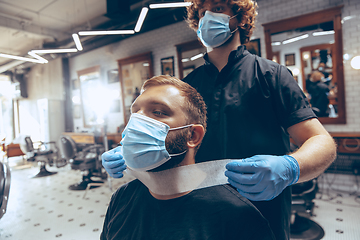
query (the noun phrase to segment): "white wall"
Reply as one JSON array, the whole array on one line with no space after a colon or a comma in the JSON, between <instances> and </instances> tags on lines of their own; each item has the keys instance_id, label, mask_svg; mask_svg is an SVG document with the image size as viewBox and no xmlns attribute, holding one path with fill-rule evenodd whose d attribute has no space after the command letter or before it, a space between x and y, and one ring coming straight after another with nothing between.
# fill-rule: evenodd
<instances>
[{"instance_id":1,"label":"white wall","mask_svg":"<svg viewBox=\"0 0 360 240\"><path fill-rule=\"evenodd\" d=\"M178 77L177 58L175 45L197 39L194 31L188 28L184 21L149 32L136 35L120 42L109 45L75 57L70 60L71 79L77 78L76 71L97 65L101 65L101 75L105 80L107 70L117 68L117 64L116 60L151 51L153 54L154 72L155 76L161 74L160 63L160 59L165 57L174 56L175 64L175 73ZM350 16L360 16L360 5L358 0L274 0L270 1L264 0L258 0L259 7L256 27L252 39L261 38L261 49L262 57L266 57L265 50L264 34L262 24L329 8L334 6L343 5L342 17ZM341 124L325 125L326 129L331 132L349 132L360 131L360 100L358 96L360 91L359 70L353 70L350 66L350 59L344 62L347 124ZM360 36L359 17L356 17L343 22L343 36L344 54L347 53L353 56L360 53ZM114 132L117 126L122 124L122 118L114 120L109 125L109 132ZM82 130L82 119L78 119L73 123Z\"/></svg>"},{"instance_id":2,"label":"white wall","mask_svg":"<svg viewBox=\"0 0 360 240\"><path fill-rule=\"evenodd\" d=\"M59 58L48 62L48 64L39 64L34 66L28 74L27 85L28 98L20 99L19 102L19 114L20 134L26 135L30 135L33 141L57 141L65 128L64 124L65 120L64 113L64 93L62 69L61 58Z\"/></svg>"}]
</instances>

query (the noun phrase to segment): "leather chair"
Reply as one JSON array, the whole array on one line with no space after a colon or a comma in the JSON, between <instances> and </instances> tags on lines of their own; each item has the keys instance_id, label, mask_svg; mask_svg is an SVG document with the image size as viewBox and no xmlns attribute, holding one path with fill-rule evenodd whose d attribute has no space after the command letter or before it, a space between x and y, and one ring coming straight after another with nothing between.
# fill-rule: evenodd
<instances>
[{"instance_id":1,"label":"leather chair","mask_svg":"<svg viewBox=\"0 0 360 240\"><path fill-rule=\"evenodd\" d=\"M48 163L51 167L57 159L58 149L55 142L40 142L40 144L39 148L35 149L34 146L33 142L29 136L27 136L26 138L25 136L26 150L26 154L28 158L28 161L36 161L40 163L40 171L34 177L34 178L47 176L52 175L58 173L56 172L51 172L46 169L46 163Z\"/></svg>"},{"instance_id":2,"label":"leather chair","mask_svg":"<svg viewBox=\"0 0 360 240\"><path fill-rule=\"evenodd\" d=\"M318 188L317 179L315 179L302 183L298 183L292 186L292 204L291 208L292 212L291 219L291 239L315 240L322 239L325 233L322 227L318 224L309 218L313 215L314 204L313 200L315 199Z\"/></svg>"},{"instance_id":3,"label":"leather chair","mask_svg":"<svg viewBox=\"0 0 360 240\"><path fill-rule=\"evenodd\" d=\"M4 162L0 162L0 220L2 217L6 212L7 205L8 201L10 188L11 176L10 168L9 168L8 164L2 163Z\"/></svg>"},{"instance_id":4,"label":"leather chair","mask_svg":"<svg viewBox=\"0 0 360 240\"><path fill-rule=\"evenodd\" d=\"M292 190L292 203L291 207L292 215L291 213L290 235L292 240L298 239L305 240L317 240L322 238L325 234L323 228L318 224L309 218L313 215L314 204L313 200L316 198L316 194L318 190L317 178L309 181L295 184L291 186ZM290 145L290 149L292 152L297 150L298 148L295 144L291 143Z\"/></svg>"},{"instance_id":5,"label":"leather chair","mask_svg":"<svg viewBox=\"0 0 360 240\"><path fill-rule=\"evenodd\" d=\"M60 149L62 154L67 160L70 164L72 169L76 170L80 170L82 173L82 179L80 182L70 185L69 188L71 190L86 190L90 185L92 188L100 186L103 184L103 181L95 181L90 178L95 177L99 177L102 179L107 179L107 174L103 170L101 162L101 155L104 151L103 145L95 144L86 147L82 149L76 145L75 141L69 136L61 136L60 139L61 145Z\"/></svg>"}]
</instances>

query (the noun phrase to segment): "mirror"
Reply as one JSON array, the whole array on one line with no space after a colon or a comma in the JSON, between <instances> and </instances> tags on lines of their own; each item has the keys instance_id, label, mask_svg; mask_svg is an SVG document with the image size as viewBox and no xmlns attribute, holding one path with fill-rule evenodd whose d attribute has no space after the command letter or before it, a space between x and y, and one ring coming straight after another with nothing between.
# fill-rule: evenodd
<instances>
[{"instance_id":1,"label":"mirror","mask_svg":"<svg viewBox=\"0 0 360 240\"><path fill-rule=\"evenodd\" d=\"M118 69L120 81L122 96L123 111L124 115L124 125L126 126L131 114L130 109L131 105L136 98L140 93L141 87L145 81L153 76L153 69L152 56L151 52L146 53L119 60L118 61Z\"/></svg>"},{"instance_id":2,"label":"mirror","mask_svg":"<svg viewBox=\"0 0 360 240\"><path fill-rule=\"evenodd\" d=\"M102 84L100 80L100 66L96 66L78 71L77 73L79 81L80 95L82 110L84 126L88 128L101 123L103 120L101 114L96 107L97 106L96 102L97 98L93 96L98 96L97 89L102 89ZM79 105L74 105L74 111L78 106Z\"/></svg>"},{"instance_id":3,"label":"mirror","mask_svg":"<svg viewBox=\"0 0 360 240\"><path fill-rule=\"evenodd\" d=\"M204 60L203 57L206 53L206 48L197 40L193 41L177 45L176 44L178 64L179 74L180 79L184 78L191 72L196 68L204 64ZM261 56L260 45L260 39L254 39L245 45L249 52Z\"/></svg>"},{"instance_id":4,"label":"mirror","mask_svg":"<svg viewBox=\"0 0 360 240\"><path fill-rule=\"evenodd\" d=\"M286 66L292 71L295 79L303 90L319 119L324 124L342 124L346 123L344 88L344 79L342 55L343 55L341 20L341 6L333 8L300 16L265 24L263 24L265 33L265 39L267 58Z\"/></svg>"},{"instance_id":5,"label":"mirror","mask_svg":"<svg viewBox=\"0 0 360 240\"><path fill-rule=\"evenodd\" d=\"M179 74L179 78L182 79L184 78L191 72L196 68L204 64L204 59L202 58L206 52L206 48L197 40L193 41L177 45L176 44L177 54L178 64Z\"/></svg>"},{"instance_id":6,"label":"mirror","mask_svg":"<svg viewBox=\"0 0 360 240\"><path fill-rule=\"evenodd\" d=\"M310 101L310 103L318 117L322 117L337 118L338 116L337 84L337 79L333 77L336 73L333 69L333 44L322 44L320 45L315 45L301 48L300 51L302 75L302 82L304 91Z\"/></svg>"}]
</instances>

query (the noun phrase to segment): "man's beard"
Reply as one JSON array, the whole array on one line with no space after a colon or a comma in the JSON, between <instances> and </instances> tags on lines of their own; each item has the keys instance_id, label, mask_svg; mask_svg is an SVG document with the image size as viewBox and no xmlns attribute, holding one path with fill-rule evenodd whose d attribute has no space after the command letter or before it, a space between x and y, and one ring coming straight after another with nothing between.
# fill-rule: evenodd
<instances>
[{"instance_id":1,"label":"man's beard","mask_svg":"<svg viewBox=\"0 0 360 240\"><path fill-rule=\"evenodd\" d=\"M173 132L170 131L167 136L165 140L165 145L166 149L170 155L175 154L181 154L177 156L172 156L168 161L158 167L154 169L148 170L148 172L157 172L173 168L180 164L184 159L186 154L187 149L188 150L187 146L188 136L188 129L184 129L180 130L177 130Z\"/></svg>"}]
</instances>

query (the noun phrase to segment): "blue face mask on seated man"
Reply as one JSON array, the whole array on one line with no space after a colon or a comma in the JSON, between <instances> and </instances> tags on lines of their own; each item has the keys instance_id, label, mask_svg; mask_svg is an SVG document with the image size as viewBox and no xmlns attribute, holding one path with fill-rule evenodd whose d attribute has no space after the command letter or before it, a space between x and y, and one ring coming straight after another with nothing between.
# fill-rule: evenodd
<instances>
[{"instance_id":1,"label":"blue face mask on seated man","mask_svg":"<svg viewBox=\"0 0 360 240\"><path fill-rule=\"evenodd\" d=\"M169 131L186 128L192 126L193 124L188 125L175 128L171 128L166 124L156 120L140 114L134 113L133 112L127 125L122 134L122 138L121 142L122 148L122 154L125 161L126 165L134 170L141 171L147 171L158 167L168 161L173 156L177 156L186 153L187 150L176 154L169 154L165 146L165 140Z\"/></svg>"},{"instance_id":2,"label":"blue face mask on seated man","mask_svg":"<svg viewBox=\"0 0 360 240\"><path fill-rule=\"evenodd\" d=\"M237 27L232 33L229 26L230 19L236 17L236 15L231 17L229 15L220 13L214 13L210 11L206 11L204 17L199 20L199 26L197 31L197 35L201 41L206 47L210 47L214 48L220 46L228 40L237 29Z\"/></svg>"}]
</instances>

